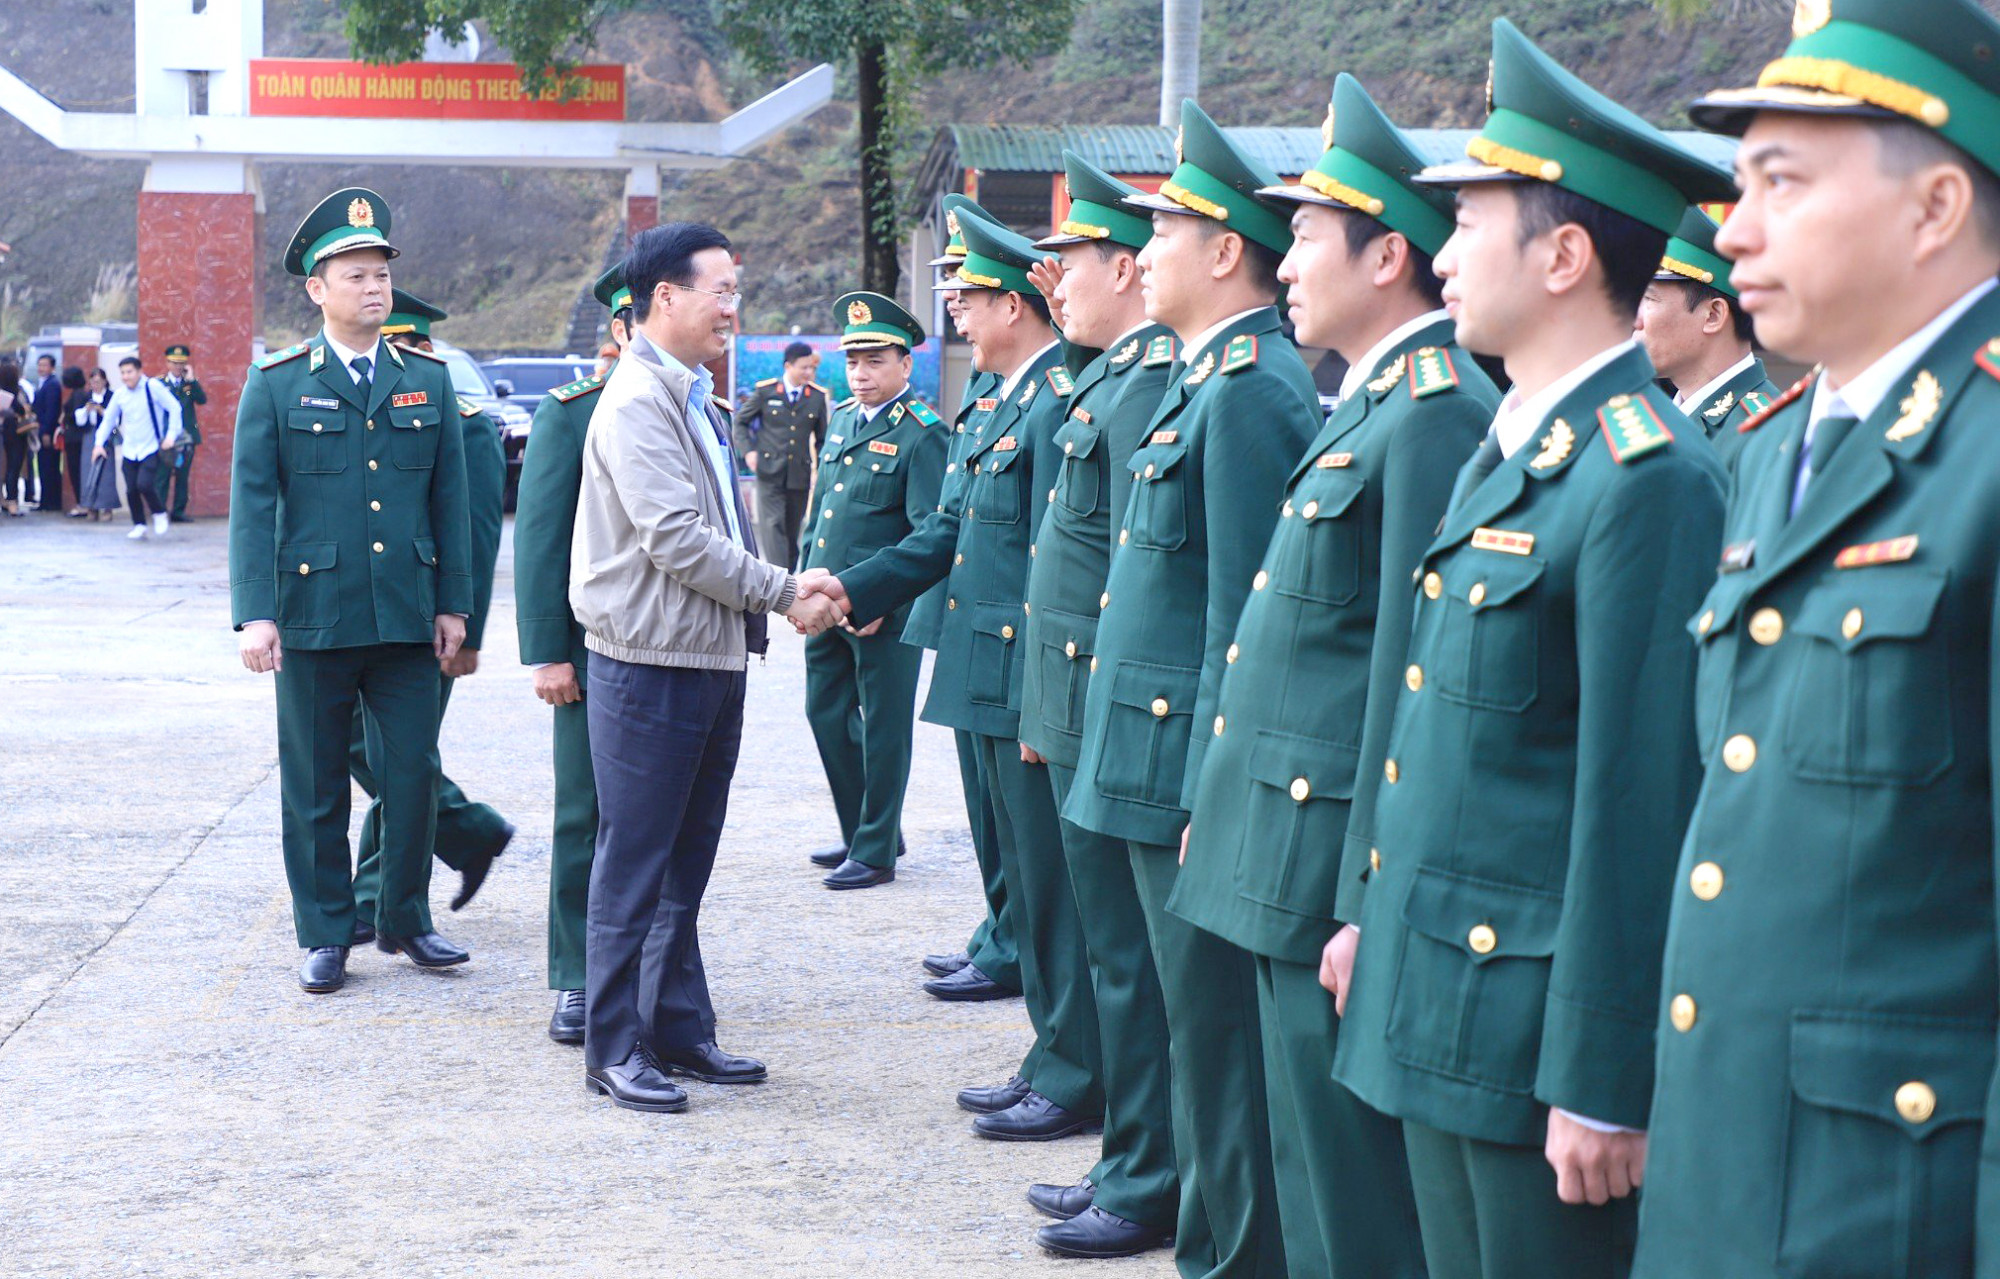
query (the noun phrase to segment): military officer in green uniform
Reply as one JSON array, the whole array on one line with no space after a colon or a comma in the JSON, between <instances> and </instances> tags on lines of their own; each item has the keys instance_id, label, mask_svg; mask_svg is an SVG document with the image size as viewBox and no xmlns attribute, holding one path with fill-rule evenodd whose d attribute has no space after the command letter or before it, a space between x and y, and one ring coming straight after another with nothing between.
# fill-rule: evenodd
<instances>
[{"instance_id":1,"label":"military officer in green uniform","mask_svg":"<svg viewBox=\"0 0 2000 1279\"><path fill-rule=\"evenodd\" d=\"M1449 194L1413 183L1423 161L1352 76L1340 76L1332 96L1330 149L1296 184L1262 193L1291 214L1294 243L1281 270L1299 342L1336 351L1348 364L1337 409L1290 473L1275 530L1228 650L1206 758L1195 791L1187 853L1169 909L1254 955L1277 1193L1289 1274L1421 1279L1426 1271L1400 1125L1330 1079L1338 1028L1335 1002L1318 981L1322 951L1343 922L1339 872L1344 844L1371 845L1368 779L1379 776L1404 663L1413 599L1409 578L1444 512L1457 473L1488 427L1500 394L1455 340L1432 261L1453 230Z\"/></svg>"},{"instance_id":2,"label":"military officer in green uniform","mask_svg":"<svg viewBox=\"0 0 2000 1279\"><path fill-rule=\"evenodd\" d=\"M522 662L533 667L534 693L553 708L554 817L548 901L548 984L558 995L547 1034L557 1042L581 1047L584 1039L585 942L588 888L598 823L597 795L589 744L587 708L587 650L568 601L572 538L581 483L584 439L606 375L595 374L554 389L538 406L523 460L514 529L514 564L518 643ZM608 334L622 353L632 334L632 296L622 277L622 263L607 270L594 284L594 298L609 310Z\"/></svg>"},{"instance_id":3,"label":"military officer in green uniform","mask_svg":"<svg viewBox=\"0 0 2000 1279\"><path fill-rule=\"evenodd\" d=\"M926 336L911 313L881 294L854 291L835 300L852 398L838 406L828 426L814 487L816 509L805 527L805 567L841 573L883 547L897 542L937 509L950 438L941 417L908 389L913 351ZM903 800L909 773L915 696L922 665L922 648L900 642L907 609L868 625L865 633L835 628L806 640L807 712L840 823L845 858L823 881L831 889L850 891L894 880Z\"/></svg>"},{"instance_id":4,"label":"military officer in green uniform","mask_svg":"<svg viewBox=\"0 0 2000 1279\"><path fill-rule=\"evenodd\" d=\"M1673 857L1698 776L1692 720L1693 651L1679 636L1719 552L1724 473L1705 437L1668 401L1632 331L1639 302L1687 205L1728 195L1729 176L1584 84L1501 19L1494 26L1493 110L1462 163L1424 171L1423 179L1458 189L1457 229L1436 259L1461 346L1503 360L1513 384L1485 440L1460 474L1441 528L1404 585L1416 597L1405 668L1376 791L1371 843L1346 848L1347 900L1365 875L1351 970L1330 949L1328 978L1346 995L1334 1071L1363 1101L1402 1121L1432 1279L1609 1279L1629 1267L1647 1120L1658 958Z\"/></svg>"},{"instance_id":5,"label":"military officer in green uniform","mask_svg":"<svg viewBox=\"0 0 2000 1279\"><path fill-rule=\"evenodd\" d=\"M1730 281L1730 263L1715 251L1716 222L1702 207L1692 205L1684 214L1639 309L1637 332L1658 373L1676 387L1675 405L1705 431L1724 466L1733 470L1741 439L1740 424L1769 406L1778 393L1752 347L1752 323Z\"/></svg>"},{"instance_id":6,"label":"military officer in green uniform","mask_svg":"<svg viewBox=\"0 0 2000 1279\"><path fill-rule=\"evenodd\" d=\"M491 601L503 518L505 460L496 425L477 406L460 397L455 404L465 457L474 610L466 618L466 637L454 659L441 665L440 722L447 710L455 680L476 673ZM450 903L453 910L462 909L479 890L494 862L514 836L514 827L491 805L470 800L454 781L440 773L433 856L461 875L461 887ZM357 908L356 945L373 939L372 921L379 887L383 813L377 781L384 752L379 725L357 702L350 742L350 773L373 801L362 823L354 888ZM407 351L431 352L431 325L448 317L445 311L400 288L392 289L392 311L382 329L385 340Z\"/></svg>"},{"instance_id":7,"label":"military officer in green uniform","mask_svg":"<svg viewBox=\"0 0 2000 1279\"><path fill-rule=\"evenodd\" d=\"M389 208L374 191L349 187L326 198L305 219L287 247L285 263L323 313L325 327L310 340L261 360L247 375L235 429L231 488L230 563L232 616L247 669L276 672L283 843L306 991L338 990L357 923L348 834L350 791L347 751L357 699L383 727L381 885L374 923L378 947L402 951L423 967L462 963L467 954L434 933L427 899L438 784L439 667L457 656L474 606L463 438L451 382L443 362L381 341L391 302Z\"/></svg>"},{"instance_id":8,"label":"military officer in green uniform","mask_svg":"<svg viewBox=\"0 0 2000 1279\"><path fill-rule=\"evenodd\" d=\"M732 433L736 450L755 477L756 536L766 558L789 569L797 560L802 526L809 518L810 487L817 451L824 445L831 409L826 389L814 381L820 357L804 342L792 342L784 352L782 377L759 381L734 412Z\"/></svg>"},{"instance_id":9,"label":"military officer in green uniform","mask_svg":"<svg viewBox=\"0 0 2000 1279\"><path fill-rule=\"evenodd\" d=\"M1019 936L1024 992L1037 1041L1019 1076L1026 1082L960 1096L967 1109L991 1109L973 1122L979 1135L1006 1140L1048 1140L1086 1130L1102 1112L1097 1021L1074 894L1069 884L1052 792L1043 768L1023 761L1019 745L1019 686L1031 523L1040 517L1058 454L1051 443L1072 385L1045 303L1026 273L1039 257L1030 241L968 212L959 217L968 253L948 286L966 292L961 311L979 366L1004 377L963 472L962 504L935 511L905 538L836 576L812 577L861 627L892 614L937 582L947 585L946 606L924 719L971 733L983 779L990 787L1009 909Z\"/></svg>"},{"instance_id":10,"label":"military officer in green uniform","mask_svg":"<svg viewBox=\"0 0 2000 1279\"><path fill-rule=\"evenodd\" d=\"M163 459L158 471L157 486L158 509L170 510L170 522L184 523L190 521L187 510L193 456L201 440L197 422L197 407L207 403L206 392L191 370L191 350L185 343L174 343L165 348L167 372L162 380L180 402L182 430L179 446L171 459Z\"/></svg>"},{"instance_id":11,"label":"military officer in green uniform","mask_svg":"<svg viewBox=\"0 0 2000 1279\"><path fill-rule=\"evenodd\" d=\"M1153 235L1141 255L1148 318L1174 331L1181 349L1164 396L1124 468L1133 478L1097 611L1094 652L1075 780L1063 814L1077 825L1126 844L1155 958L1168 1020L1182 1200L1176 1249L1183 1275L1278 1276L1286 1273L1274 1196L1253 963L1248 953L1166 911L1230 641L1246 596L1265 585L1257 568L1278 516L1285 480L1322 421L1318 398L1303 359L1280 331L1277 269L1292 240L1286 217L1256 198L1278 178L1237 149L1192 101L1182 106L1181 162L1156 195L1128 196L1125 205L1151 213Z\"/></svg>"},{"instance_id":12,"label":"military officer in green uniform","mask_svg":"<svg viewBox=\"0 0 2000 1279\"><path fill-rule=\"evenodd\" d=\"M1700 652L1696 715L1706 773L1673 879L1657 1030L1657 1072L1635 1274L1650 1279L1696 1275L1987 1279L2000 1274L2000 1102L2000 921L1995 910L1995 617L2000 614L2000 193L2000 24L1972 0L1835 0L1798 6L1792 43L1751 88L1710 93L1690 110L1697 124L1740 136L1741 200L1717 238L1766 348L1824 370L1746 428L1714 587L1687 623Z\"/></svg>"},{"instance_id":13,"label":"military officer in green uniform","mask_svg":"<svg viewBox=\"0 0 2000 1279\"><path fill-rule=\"evenodd\" d=\"M1136 191L1071 152L1064 152L1069 214L1036 248L1060 255L1060 276L1048 293L1069 347L1098 353L1079 371L1053 442L1061 454L1056 476L1033 546L1024 615L1020 737L1024 758L1045 766L1058 810L1074 785L1098 607L1132 475L1125 469L1165 391L1178 344L1169 329L1147 320L1137 256L1151 237L1151 221L1120 204ZM1028 1194L1039 1210L1062 1219L1037 1233L1042 1246L1067 1255L1098 1257L1130 1255L1163 1245L1174 1233L1180 1193L1173 1138L1167 1022L1137 886L1122 842L1064 821L1060 834L1084 932L1103 1055L1105 1119L1101 1158L1091 1176L1073 1186L1035 1185Z\"/></svg>"}]
</instances>

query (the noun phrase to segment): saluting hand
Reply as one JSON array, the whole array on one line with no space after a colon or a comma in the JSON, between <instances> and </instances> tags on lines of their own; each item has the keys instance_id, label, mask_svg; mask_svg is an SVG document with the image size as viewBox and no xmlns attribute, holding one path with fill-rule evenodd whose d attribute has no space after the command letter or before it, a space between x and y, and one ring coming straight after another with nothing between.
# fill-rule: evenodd
<instances>
[{"instance_id":1,"label":"saluting hand","mask_svg":"<svg viewBox=\"0 0 2000 1279\"><path fill-rule=\"evenodd\" d=\"M267 673L282 669L282 648L278 629L274 622L259 621L247 624L239 634L239 654L246 669L254 673Z\"/></svg>"},{"instance_id":2,"label":"saluting hand","mask_svg":"<svg viewBox=\"0 0 2000 1279\"><path fill-rule=\"evenodd\" d=\"M1028 277L1047 302L1050 310L1052 323L1059 332L1062 328L1065 314L1065 299L1059 292L1058 287L1064 277L1064 269L1059 258L1046 257L1028 269Z\"/></svg>"}]
</instances>

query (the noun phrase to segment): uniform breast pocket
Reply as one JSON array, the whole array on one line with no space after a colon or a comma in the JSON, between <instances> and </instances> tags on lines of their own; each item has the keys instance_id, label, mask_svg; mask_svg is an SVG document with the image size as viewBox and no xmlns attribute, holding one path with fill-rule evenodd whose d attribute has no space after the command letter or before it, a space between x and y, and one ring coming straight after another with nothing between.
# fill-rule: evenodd
<instances>
[{"instance_id":1,"label":"uniform breast pocket","mask_svg":"<svg viewBox=\"0 0 2000 1279\"><path fill-rule=\"evenodd\" d=\"M1187 447L1185 443L1143 446L1130 461L1134 479L1126 522L1130 544L1160 550L1177 550L1187 541L1189 517L1185 475Z\"/></svg>"},{"instance_id":2,"label":"uniform breast pocket","mask_svg":"<svg viewBox=\"0 0 2000 1279\"><path fill-rule=\"evenodd\" d=\"M326 628L337 624L340 615L338 581L336 574L338 545L332 542L286 544L278 549L279 625L289 628Z\"/></svg>"},{"instance_id":3,"label":"uniform breast pocket","mask_svg":"<svg viewBox=\"0 0 2000 1279\"><path fill-rule=\"evenodd\" d=\"M408 470L426 470L435 467L441 417L436 408L420 407L412 409L390 411L391 458L398 468Z\"/></svg>"},{"instance_id":4,"label":"uniform breast pocket","mask_svg":"<svg viewBox=\"0 0 2000 1279\"><path fill-rule=\"evenodd\" d=\"M1749 585L1748 574L1721 575L1686 628L1697 644L1698 658L1695 703L1695 715L1698 741L1704 759L1715 743L1722 723L1726 722L1726 704L1739 642L1738 614Z\"/></svg>"},{"instance_id":5,"label":"uniform breast pocket","mask_svg":"<svg viewBox=\"0 0 2000 1279\"><path fill-rule=\"evenodd\" d=\"M994 449L974 461L978 468L969 484L967 499L974 517L982 523L1012 525L1021 519L1024 503L1023 487L1031 470L1022 460L1026 451L1017 447L1004 450Z\"/></svg>"},{"instance_id":6,"label":"uniform breast pocket","mask_svg":"<svg viewBox=\"0 0 2000 1279\"><path fill-rule=\"evenodd\" d=\"M1791 1036L1790 1099L1785 1137L1783 1192L1776 1261L1783 1273L1823 1279L1908 1279L1973 1274L1980 1137L1994 1061L1995 1026L1832 1012L1795 1013Z\"/></svg>"},{"instance_id":7,"label":"uniform breast pocket","mask_svg":"<svg viewBox=\"0 0 2000 1279\"><path fill-rule=\"evenodd\" d=\"M1547 567L1541 559L1467 550L1428 570L1437 574L1438 596L1424 606L1443 610L1428 667L1441 697L1464 705L1515 713L1525 711L1538 694L1540 602L1537 587ZM1434 579L1424 578L1424 594L1430 595Z\"/></svg>"},{"instance_id":8,"label":"uniform breast pocket","mask_svg":"<svg viewBox=\"0 0 2000 1279\"><path fill-rule=\"evenodd\" d=\"M855 477L852 487L855 501L871 507L884 508L902 505L904 498L904 478L901 469L902 457L864 451L854 467Z\"/></svg>"},{"instance_id":9,"label":"uniform breast pocket","mask_svg":"<svg viewBox=\"0 0 2000 1279\"><path fill-rule=\"evenodd\" d=\"M1101 506L1104 474L1100 457L1101 432L1072 418L1064 423L1054 437L1055 446L1062 452L1062 458L1056 489L1056 506L1061 513L1081 519L1095 514Z\"/></svg>"},{"instance_id":10,"label":"uniform breast pocket","mask_svg":"<svg viewBox=\"0 0 2000 1279\"><path fill-rule=\"evenodd\" d=\"M972 624L973 634L970 667L968 674L968 696L973 703L993 706L1007 706L1013 692L1017 634L1022 612L1018 604L981 602L974 605Z\"/></svg>"},{"instance_id":11,"label":"uniform breast pocket","mask_svg":"<svg viewBox=\"0 0 2000 1279\"><path fill-rule=\"evenodd\" d=\"M1953 761L1951 653L1939 614L1947 583L1945 574L1900 565L1837 571L1806 596L1791 627L1806 648L1799 661L1786 716L1787 756L1795 773L1809 780L1920 786L1941 775Z\"/></svg>"},{"instance_id":12,"label":"uniform breast pocket","mask_svg":"<svg viewBox=\"0 0 2000 1279\"><path fill-rule=\"evenodd\" d=\"M1238 886L1250 899L1298 909L1310 901L1331 908L1359 754L1358 745L1259 729L1249 754L1248 769L1252 784L1245 822L1259 837L1245 843L1246 851L1235 872Z\"/></svg>"},{"instance_id":13,"label":"uniform breast pocket","mask_svg":"<svg viewBox=\"0 0 2000 1279\"><path fill-rule=\"evenodd\" d=\"M1169 809L1179 809L1192 727L1192 716L1199 679L1199 669L1146 663L1123 663L1112 672L1108 714L1095 779L1098 789L1108 798Z\"/></svg>"},{"instance_id":14,"label":"uniform breast pocket","mask_svg":"<svg viewBox=\"0 0 2000 1279\"><path fill-rule=\"evenodd\" d=\"M1281 594L1328 605L1346 605L1358 595L1361 576L1361 533L1357 502L1366 486L1360 477L1333 472L1333 478L1308 477L1290 497L1272 548L1278 552L1272 586Z\"/></svg>"},{"instance_id":15,"label":"uniform breast pocket","mask_svg":"<svg viewBox=\"0 0 2000 1279\"><path fill-rule=\"evenodd\" d=\"M286 463L292 471L302 474L331 474L343 471L346 466L346 422L344 409L299 409L288 413L286 437Z\"/></svg>"},{"instance_id":16,"label":"uniform breast pocket","mask_svg":"<svg viewBox=\"0 0 2000 1279\"><path fill-rule=\"evenodd\" d=\"M1507 1093L1529 1095L1533 1090L1553 952L1563 905L1561 895L1418 868L1402 910L1405 933L1386 1035L1393 1056L1406 1064Z\"/></svg>"}]
</instances>

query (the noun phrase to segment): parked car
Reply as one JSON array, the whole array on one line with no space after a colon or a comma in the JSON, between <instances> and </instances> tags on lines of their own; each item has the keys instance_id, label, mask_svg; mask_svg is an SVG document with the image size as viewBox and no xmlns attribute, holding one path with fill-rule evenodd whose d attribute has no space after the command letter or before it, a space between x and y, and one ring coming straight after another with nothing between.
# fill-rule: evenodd
<instances>
[{"instance_id":1,"label":"parked car","mask_svg":"<svg viewBox=\"0 0 2000 1279\"><path fill-rule=\"evenodd\" d=\"M502 396L526 409L532 415L542 400L551 390L590 375L595 369L595 358L574 355L562 357L501 357L481 362L482 366Z\"/></svg>"},{"instance_id":2,"label":"parked car","mask_svg":"<svg viewBox=\"0 0 2000 1279\"><path fill-rule=\"evenodd\" d=\"M499 428L507 468L504 510L514 510L522 456L532 419L531 410L509 401L494 384L485 371L466 351L433 338L433 352L447 362L455 391L487 413Z\"/></svg>"}]
</instances>

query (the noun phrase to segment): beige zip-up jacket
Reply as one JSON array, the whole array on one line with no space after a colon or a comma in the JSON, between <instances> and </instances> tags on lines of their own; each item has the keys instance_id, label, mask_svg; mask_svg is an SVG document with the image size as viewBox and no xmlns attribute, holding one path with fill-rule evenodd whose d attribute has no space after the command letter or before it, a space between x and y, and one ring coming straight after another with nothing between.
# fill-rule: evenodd
<instances>
[{"instance_id":1,"label":"beige zip-up jacket","mask_svg":"<svg viewBox=\"0 0 2000 1279\"><path fill-rule=\"evenodd\" d=\"M592 415L584 446L581 486L572 542L569 599L590 651L633 664L743 670L749 651L764 651L764 614L788 609L796 597L797 579L730 538L726 506L737 495L722 492L697 431L714 429L710 421L691 417L684 407L695 380L691 371L664 367L649 342L635 342L613 368Z\"/></svg>"}]
</instances>

